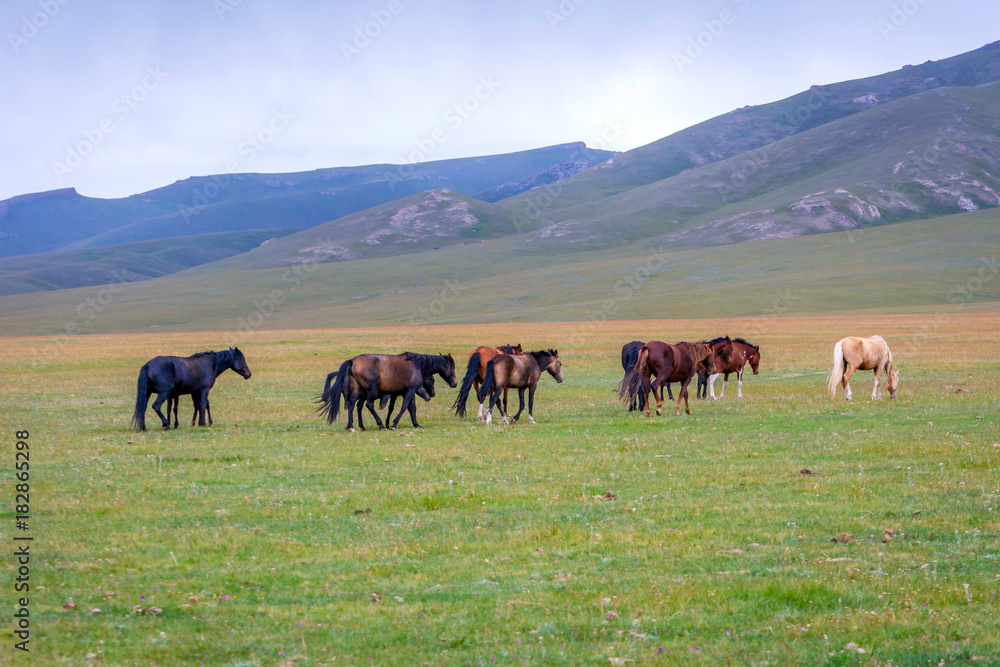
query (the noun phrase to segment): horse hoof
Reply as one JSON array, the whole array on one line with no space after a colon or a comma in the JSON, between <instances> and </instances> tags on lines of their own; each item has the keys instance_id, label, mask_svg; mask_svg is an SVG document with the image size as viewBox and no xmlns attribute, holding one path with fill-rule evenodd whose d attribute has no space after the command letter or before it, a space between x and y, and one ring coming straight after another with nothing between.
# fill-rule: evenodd
<instances>
[{"instance_id":1,"label":"horse hoof","mask_svg":"<svg viewBox=\"0 0 1000 667\"><path fill-rule=\"evenodd\" d=\"M348 427L350 428L346 428L346 431L350 433L354 433L357 431L352 427Z\"/></svg>"}]
</instances>

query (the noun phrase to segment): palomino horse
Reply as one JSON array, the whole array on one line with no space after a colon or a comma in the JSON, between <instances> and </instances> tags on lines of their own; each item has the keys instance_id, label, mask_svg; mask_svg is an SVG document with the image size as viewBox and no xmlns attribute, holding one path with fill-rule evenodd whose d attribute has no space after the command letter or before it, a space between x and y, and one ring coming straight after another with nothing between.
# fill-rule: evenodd
<instances>
[{"instance_id":1,"label":"palomino horse","mask_svg":"<svg viewBox=\"0 0 1000 667\"><path fill-rule=\"evenodd\" d=\"M513 420L509 421L505 407L501 405L500 410L504 423L515 423L525 408L524 391L528 389L528 421L534 425L533 412L533 398L542 370L547 371L559 383L564 382L557 350L549 349L515 355L501 354L494 357L487 365L484 381L477 397L482 401L489 395L490 400L486 415L486 424L492 424L492 409L498 404L502 391L508 388L517 388L519 397L519 409Z\"/></svg>"},{"instance_id":2,"label":"palomino horse","mask_svg":"<svg viewBox=\"0 0 1000 667\"><path fill-rule=\"evenodd\" d=\"M478 398L481 385L485 377L486 367L489 361L500 354L518 355L522 353L522 348L519 344L515 346L503 345L495 348L486 346L480 346L471 353L467 365L467 371L463 379L459 393L452 407L456 415L460 417L465 416L468 397L473 388ZM485 419L485 408L484 401L480 400L478 419L481 421ZM506 412L507 404L507 393L505 389L503 399L503 408Z\"/></svg>"},{"instance_id":3,"label":"palomino horse","mask_svg":"<svg viewBox=\"0 0 1000 667\"><path fill-rule=\"evenodd\" d=\"M408 352L396 355L362 354L342 363L332 384L327 384L321 397L319 412L327 417L328 423L333 423L339 414L341 398L355 397L363 400L381 430L386 428L374 407L374 401L384 394L399 394L403 396L403 405L391 427L396 427L403 414L408 411L417 391L424 383L424 377L438 373L452 388L457 385L454 374L455 364L451 355L426 355ZM348 420L347 429L353 430L353 402L347 405ZM345 388L345 384L356 380L357 392Z\"/></svg>"},{"instance_id":4,"label":"palomino horse","mask_svg":"<svg viewBox=\"0 0 1000 667\"><path fill-rule=\"evenodd\" d=\"M193 396L199 416L199 426L206 426L205 415L208 408L208 394L218 376L226 370L231 369L246 379L252 377L244 356L237 347L222 352L206 351L188 357L162 356L155 357L142 366L138 377L136 403L132 422L137 431L146 431L145 413L149 398L154 392L158 395L152 407L160 418L164 429L170 429L169 416L165 417L159 407L168 399L179 400L179 396L189 394Z\"/></svg>"},{"instance_id":5,"label":"palomino horse","mask_svg":"<svg viewBox=\"0 0 1000 667\"><path fill-rule=\"evenodd\" d=\"M723 364L717 363L712 375L707 379L712 398L716 398L714 390L714 381L721 374L725 375L721 392L718 398L724 397L724 392L728 382L728 378L731 373L736 373L738 384L738 397L742 397L742 378L745 366L749 362L754 375L758 374L759 370L760 356L759 347L750 343L742 338L735 338L732 344L732 353L727 363Z\"/></svg>"},{"instance_id":6,"label":"palomino horse","mask_svg":"<svg viewBox=\"0 0 1000 667\"><path fill-rule=\"evenodd\" d=\"M662 401L656 393L658 387L667 382L681 382L681 388L676 398L675 415L679 415L680 403L684 399L686 413L691 414L688 402L688 385L696 373L698 364L714 354L712 345L707 342L695 343L683 342L673 345L658 341L652 341L642 346L635 366L619 385L619 398L630 401L641 391L646 398L646 415L651 417L649 403L649 390L653 389L657 415L662 414ZM650 385L650 376L655 376L656 380Z\"/></svg>"},{"instance_id":7,"label":"palomino horse","mask_svg":"<svg viewBox=\"0 0 1000 667\"><path fill-rule=\"evenodd\" d=\"M641 341L631 341L623 346L621 360L622 365L625 376L633 368L638 357L638 352L645 343ZM645 408L645 401L644 396L640 394L636 399L631 400L628 407L628 411L631 412L637 409L642 410ZM673 396L669 382L666 387L670 400L673 400ZM660 400L663 401L663 388L661 385L660 392Z\"/></svg>"},{"instance_id":8,"label":"palomino horse","mask_svg":"<svg viewBox=\"0 0 1000 667\"><path fill-rule=\"evenodd\" d=\"M842 384L846 401L853 397L849 384L850 377L856 370L874 370L875 380L872 393L873 401L881 398L880 376L885 371L887 378L887 386L890 398L895 399L899 376L898 371L894 370L891 351L883 338L877 335L869 338L848 337L837 342L834 349L832 374L829 379L828 387L831 397L836 396L837 384Z\"/></svg>"}]
</instances>

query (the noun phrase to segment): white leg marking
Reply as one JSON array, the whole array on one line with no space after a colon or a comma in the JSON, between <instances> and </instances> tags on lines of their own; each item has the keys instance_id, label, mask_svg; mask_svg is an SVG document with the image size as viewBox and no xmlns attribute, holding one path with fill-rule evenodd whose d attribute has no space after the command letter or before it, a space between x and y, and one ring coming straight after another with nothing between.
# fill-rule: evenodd
<instances>
[{"instance_id":1,"label":"white leg marking","mask_svg":"<svg viewBox=\"0 0 1000 667\"><path fill-rule=\"evenodd\" d=\"M720 398L724 398L724 394L727 384L728 386L728 381L724 379L721 392L720 393Z\"/></svg>"},{"instance_id":2,"label":"white leg marking","mask_svg":"<svg viewBox=\"0 0 1000 667\"><path fill-rule=\"evenodd\" d=\"M711 374L708 379L708 383L710 391L711 399L717 399L714 389L714 383L719 374Z\"/></svg>"}]
</instances>

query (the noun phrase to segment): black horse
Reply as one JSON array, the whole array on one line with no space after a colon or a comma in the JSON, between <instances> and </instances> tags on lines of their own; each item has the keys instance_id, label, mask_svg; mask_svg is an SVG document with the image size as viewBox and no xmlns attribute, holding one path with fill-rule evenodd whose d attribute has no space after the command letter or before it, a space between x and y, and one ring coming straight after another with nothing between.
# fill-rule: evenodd
<instances>
[{"instance_id":1,"label":"black horse","mask_svg":"<svg viewBox=\"0 0 1000 667\"><path fill-rule=\"evenodd\" d=\"M327 423L333 423L339 414L341 398L345 399L348 416L347 430L353 430L353 402L362 398L381 430L385 425L375 410L373 402L384 394L398 394L403 396L403 406L391 426L395 429L401 416L409 410L418 389L423 386L425 376L439 374L452 388L458 384L455 378L455 362L451 355L426 355L408 352L397 355L363 354L346 361L341 365L332 384L327 384L321 397L319 412L327 417ZM353 381L357 383L357 391L345 390L345 385Z\"/></svg>"},{"instance_id":2,"label":"black horse","mask_svg":"<svg viewBox=\"0 0 1000 667\"><path fill-rule=\"evenodd\" d=\"M621 360L622 366L626 376L633 368L637 360L639 351L644 344L642 341L633 341L626 344L622 347ZM633 398L629 403L628 412L635 411L637 406L640 411L645 409L645 397L640 393L637 398ZM668 397L673 400L672 392L670 387L670 383L666 383L666 388L668 393ZM663 401L663 385L660 388L660 400Z\"/></svg>"},{"instance_id":3,"label":"black horse","mask_svg":"<svg viewBox=\"0 0 1000 667\"><path fill-rule=\"evenodd\" d=\"M231 369L246 379L252 377L244 356L237 347L222 352L206 351L188 357L160 356L153 358L142 367L138 376L136 404L132 424L139 431L146 431L145 412L149 398L154 392L158 395L152 407L160 418L164 429L170 429L169 417L164 415L159 408L167 399L178 400L181 395L192 394L199 417L199 425L206 426L205 417L208 407L208 395L217 377L225 371Z\"/></svg>"}]
</instances>

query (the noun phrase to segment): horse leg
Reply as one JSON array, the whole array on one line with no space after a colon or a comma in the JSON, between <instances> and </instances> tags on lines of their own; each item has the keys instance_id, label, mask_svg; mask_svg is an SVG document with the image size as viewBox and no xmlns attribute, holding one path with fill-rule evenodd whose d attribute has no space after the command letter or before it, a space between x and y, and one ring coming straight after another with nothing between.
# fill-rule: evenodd
<instances>
[{"instance_id":1,"label":"horse leg","mask_svg":"<svg viewBox=\"0 0 1000 667\"><path fill-rule=\"evenodd\" d=\"M477 417L477 421L484 421L486 417L486 405L488 401L488 397L484 397L482 401L479 404L479 409ZM473 381L473 387L474 393L478 396L481 383L478 376Z\"/></svg>"},{"instance_id":2,"label":"horse leg","mask_svg":"<svg viewBox=\"0 0 1000 667\"><path fill-rule=\"evenodd\" d=\"M536 385L529 386L528 395L528 409L529 423L534 424L536 423L533 418L533 401Z\"/></svg>"},{"instance_id":3,"label":"horse leg","mask_svg":"<svg viewBox=\"0 0 1000 667\"><path fill-rule=\"evenodd\" d=\"M741 368L737 371L738 391L738 398L742 398L742 382L743 368Z\"/></svg>"},{"instance_id":4,"label":"horse leg","mask_svg":"<svg viewBox=\"0 0 1000 667\"><path fill-rule=\"evenodd\" d=\"M878 365L874 370L875 379L872 394L872 400L880 400L881 396L880 385L880 378L882 373L883 367L882 365Z\"/></svg>"},{"instance_id":5,"label":"horse leg","mask_svg":"<svg viewBox=\"0 0 1000 667\"><path fill-rule=\"evenodd\" d=\"M492 425L492 412L494 407L497 406L499 396L501 391L499 387L495 387L491 395L488 397L489 401L489 405L487 409L485 422L486 421L487 425ZM502 410L502 405L498 409L506 422L506 416Z\"/></svg>"},{"instance_id":6,"label":"horse leg","mask_svg":"<svg viewBox=\"0 0 1000 667\"><path fill-rule=\"evenodd\" d=\"M405 394L401 408L395 420L392 425L392 430L396 429L401 418L409 409L410 405L415 404L414 400L416 391L416 388L411 388ZM390 422L388 414L386 418L386 423Z\"/></svg>"},{"instance_id":7,"label":"horse leg","mask_svg":"<svg viewBox=\"0 0 1000 667\"><path fill-rule=\"evenodd\" d=\"M396 400L396 395L390 395L389 406L385 419L386 423L389 423L393 412ZM406 410L401 410L400 414L401 414Z\"/></svg>"},{"instance_id":8,"label":"horse leg","mask_svg":"<svg viewBox=\"0 0 1000 667\"><path fill-rule=\"evenodd\" d=\"M664 383L665 384L669 400L673 400L673 396L671 388L671 382ZM663 403L663 385L661 385L660 390L660 402Z\"/></svg>"},{"instance_id":9,"label":"horse leg","mask_svg":"<svg viewBox=\"0 0 1000 667\"><path fill-rule=\"evenodd\" d=\"M171 395L169 390L161 394L157 394L157 398L154 402L152 406L154 410L161 420L162 426L165 430L170 430L170 422L169 417L165 417L160 408L163 403Z\"/></svg>"},{"instance_id":10,"label":"horse leg","mask_svg":"<svg viewBox=\"0 0 1000 667\"><path fill-rule=\"evenodd\" d=\"M713 373L709 375L707 380L709 391L712 399L715 400L718 398L715 393L714 388L714 383L716 379L719 375L719 373Z\"/></svg>"},{"instance_id":11,"label":"horse leg","mask_svg":"<svg viewBox=\"0 0 1000 667\"><path fill-rule=\"evenodd\" d=\"M213 425L213 422L210 409L210 401L206 399L205 403L207 416L208 420L208 425L211 426Z\"/></svg>"},{"instance_id":12,"label":"horse leg","mask_svg":"<svg viewBox=\"0 0 1000 667\"><path fill-rule=\"evenodd\" d=\"M519 404L517 409L517 413L511 421L510 423L513 424L517 422L517 420L521 418L521 413L524 412L524 386L517 389L517 399ZM535 423L535 419L531 419L531 409L528 412L528 419L533 424Z\"/></svg>"},{"instance_id":13,"label":"horse leg","mask_svg":"<svg viewBox=\"0 0 1000 667\"><path fill-rule=\"evenodd\" d=\"M380 430L385 430L385 426L377 412L374 405L375 400L377 400L378 396L377 390L373 391L370 390L366 396L365 405L375 420Z\"/></svg>"},{"instance_id":14,"label":"horse leg","mask_svg":"<svg viewBox=\"0 0 1000 667\"><path fill-rule=\"evenodd\" d=\"M412 425L414 429L418 429L423 428L417 423L416 407L417 405L414 396L414 400L410 404L408 411L410 415Z\"/></svg>"},{"instance_id":15,"label":"horse leg","mask_svg":"<svg viewBox=\"0 0 1000 667\"><path fill-rule=\"evenodd\" d=\"M845 400L851 401L852 397L852 392L849 383L850 376L858 369L849 364L846 370L842 379L842 385L844 389Z\"/></svg>"},{"instance_id":16,"label":"horse leg","mask_svg":"<svg viewBox=\"0 0 1000 667\"><path fill-rule=\"evenodd\" d=\"M168 398L167 403L167 410L168 422L172 409L174 414L174 423L173 428L176 429L178 428L178 418L179 397L174 397Z\"/></svg>"},{"instance_id":17,"label":"horse leg","mask_svg":"<svg viewBox=\"0 0 1000 667\"><path fill-rule=\"evenodd\" d=\"M206 427L206 416L208 400L208 391L203 391L200 397L199 408L199 416L198 425L202 427Z\"/></svg>"},{"instance_id":18,"label":"horse leg","mask_svg":"<svg viewBox=\"0 0 1000 667\"><path fill-rule=\"evenodd\" d=\"M508 393L509 387L505 387L503 391L503 408L505 413L509 412L508 411Z\"/></svg>"},{"instance_id":19,"label":"horse leg","mask_svg":"<svg viewBox=\"0 0 1000 667\"><path fill-rule=\"evenodd\" d=\"M724 398L724 393L726 388L728 384L728 378L730 374L729 372L726 372L723 377L724 377L722 388L720 393L719 398Z\"/></svg>"},{"instance_id":20,"label":"horse leg","mask_svg":"<svg viewBox=\"0 0 1000 667\"><path fill-rule=\"evenodd\" d=\"M685 411L689 416L691 413L688 401L689 396L688 387L691 378L688 378L682 382L680 392L679 390L675 411L675 416L679 416L679 407L682 398L685 404Z\"/></svg>"}]
</instances>

